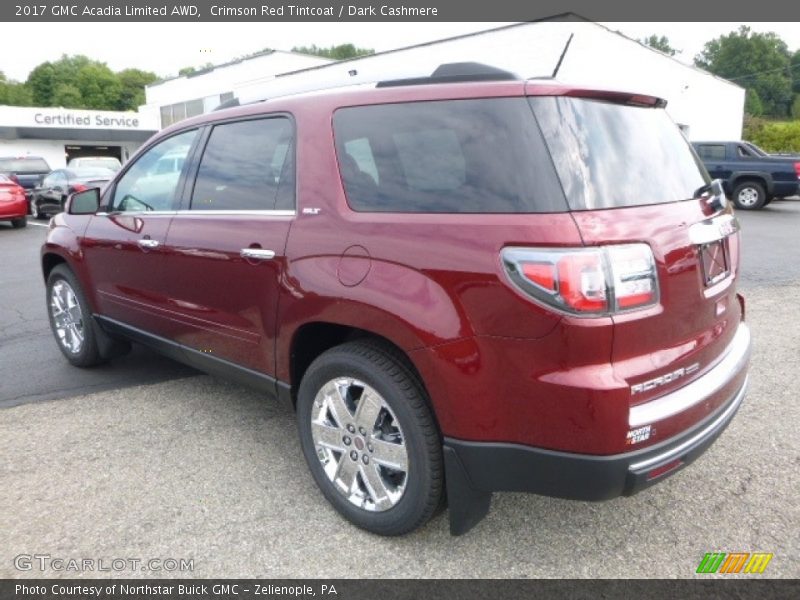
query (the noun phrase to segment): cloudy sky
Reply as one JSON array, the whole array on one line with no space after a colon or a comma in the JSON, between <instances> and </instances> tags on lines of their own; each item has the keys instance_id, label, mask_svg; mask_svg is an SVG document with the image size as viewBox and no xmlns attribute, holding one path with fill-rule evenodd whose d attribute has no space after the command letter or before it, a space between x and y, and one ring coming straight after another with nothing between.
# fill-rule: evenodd
<instances>
[{"instance_id":1,"label":"cloudy sky","mask_svg":"<svg viewBox=\"0 0 800 600\"><path fill-rule=\"evenodd\" d=\"M382 51L456 35L497 27L500 23L254 23L72 23L67 26L57 23L20 23L5 27L0 40L0 68L9 79L25 80L31 69L41 62L58 59L62 54L83 54L106 63L114 70L135 67L154 72L160 76L174 75L181 67L223 62L268 47L287 51L296 44L326 46L348 42ZM736 29L741 23L603 23L635 39L653 34L666 35L674 47L682 51L677 58L689 62L701 50L704 42ZM792 50L800 48L800 26L796 23L751 23L755 31L773 31L779 34Z\"/></svg>"}]
</instances>

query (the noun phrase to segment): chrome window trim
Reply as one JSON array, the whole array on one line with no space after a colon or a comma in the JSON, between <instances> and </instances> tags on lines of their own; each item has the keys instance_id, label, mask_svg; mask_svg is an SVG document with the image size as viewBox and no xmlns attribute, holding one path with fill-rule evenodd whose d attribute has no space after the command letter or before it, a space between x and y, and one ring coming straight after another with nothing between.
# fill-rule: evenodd
<instances>
[{"instance_id":1,"label":"chrome window trim","mask_svg":"<svg viewBox=\"0 0 800 600\"><path fill-rule=\"evenodd\" d=\"M751 342L750 331L746 324L740 323L734 338L726 349L722 359L704 375L679 389L648 402L631 407L629 417L629 427L633 429L660 421L679 413L700 403L726 385L744 366L750 356Z\"/></svg>"},{"instance_id":2,"label":"chrome window trim","mask_svg":"<svg viewBox=\"0 0 800 600\"><path fill-rule=\"evenodd\" d=\"M95 213L95 216L166 216L189 215L232 216L262 216L285 217L294 217L297 213L293 210L172 210L170 211L136 211L102 212Z\"/></svg>"},{"instance_id":3,"label":"chrome window trim","mask_svg":"<svg viewBox=\"0 0 800 600\"><path fill-rule=\"evenodd\" d=\"M724 425L731 416L739 407L745 395L749 382L749 376L748 376L730 404L724 411L707 426L687 440L663 453L630 465L629 471L639 471L660 463L671 459L679 455L705 438L711 435L719 428Z\"/></svg>"}]
</instances>

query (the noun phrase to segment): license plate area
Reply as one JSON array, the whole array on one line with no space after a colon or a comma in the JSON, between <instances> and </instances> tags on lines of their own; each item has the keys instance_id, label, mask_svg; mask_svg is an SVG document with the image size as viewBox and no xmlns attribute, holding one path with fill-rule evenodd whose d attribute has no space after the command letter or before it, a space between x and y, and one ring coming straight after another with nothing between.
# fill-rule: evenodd
<instances>
[{"instance_id":1,"label":"license plate area","mask_svg":"<svg viewBox=\"0 0 800 600\"><path fill-rule=\"evenodd\" d=\"M718 283L726 278L730 275L730 256L727 237L722 239L702 244L699 247L700 260L704 287L710 287Z\"/></svg>"}]
</instances>

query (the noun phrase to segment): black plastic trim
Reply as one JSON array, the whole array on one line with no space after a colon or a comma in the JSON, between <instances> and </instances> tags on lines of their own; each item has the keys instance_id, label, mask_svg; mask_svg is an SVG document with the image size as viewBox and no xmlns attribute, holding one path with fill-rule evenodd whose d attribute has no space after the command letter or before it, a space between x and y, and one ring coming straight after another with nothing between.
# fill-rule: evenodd
<instances>
[{"instance_id":1,"label":"black plastic trim","mask_svg":"<svg viewBox=\"0 0 800 600\"><path fill-rule=\"evenodd\" d=\"M492 492L499 491L534 493L554 497L587 501L600 501L634 494L662 480L694 461L717 439L734 417L745 395L747 384L746 379L728 401L700 423L677 436L648 448L622 454L603 456L562 452L516 444L467 441L444 437L444 449L451 531L455 536L465 533L485 516ZM648 474L659 467L672 463L679 459L681 465L657 477L648 478ZM634 471L634 465L648 464Z\"/></svg>"},{"instance_id":2,"label":"black plastic trim","mask_svg":"<svg viewBox=\"0 0 800 600\"><path fill-rule=\"evenodd\" d=\"M95 319L106 332L147 346L166 356L212 375L221 377L268 394L273 399L285 400L288 393L289 385L261 372L244 367L218 357L204 353L189 347L131 326L111 318L100 315L94 315Z\"/></svg>"}]
</instances>

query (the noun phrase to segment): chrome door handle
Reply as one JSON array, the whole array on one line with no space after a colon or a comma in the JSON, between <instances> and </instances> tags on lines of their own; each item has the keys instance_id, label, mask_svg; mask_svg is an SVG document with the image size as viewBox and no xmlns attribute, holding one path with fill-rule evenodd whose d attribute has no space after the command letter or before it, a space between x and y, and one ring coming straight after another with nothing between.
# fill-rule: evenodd
<instances>
[{"instance_id":1,"label":"chrome door handle","mask_svg":"<svg viewBox=\"0 0 800 600\"><path fill-rule=\"evenodd\" d=\"M153 249L159 246L159 241L147 238L141 239L137 242L140 247L147 249Z\"/></svg>"},{"instance_id":2,"label":"chrome door handle","mask_svg":"<svg viewBox=\"0 0 800 600\"><path fill-rule=\"evenodd\" d=\"M240 251L240 256L247 259L262 260L269 260L275 257L275 252L271 250L264 249L258 248L245 248Z\"/></svg>"}]
</instances>

